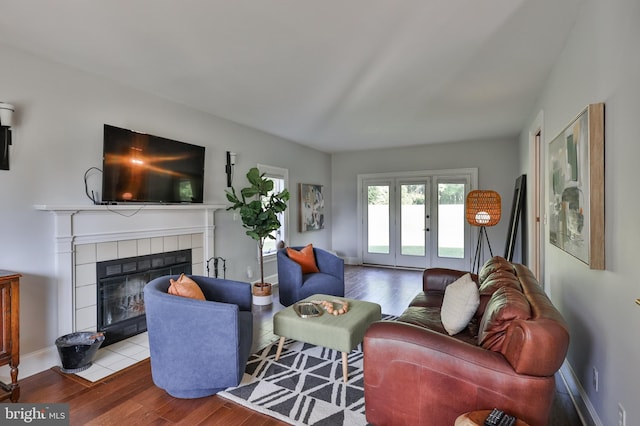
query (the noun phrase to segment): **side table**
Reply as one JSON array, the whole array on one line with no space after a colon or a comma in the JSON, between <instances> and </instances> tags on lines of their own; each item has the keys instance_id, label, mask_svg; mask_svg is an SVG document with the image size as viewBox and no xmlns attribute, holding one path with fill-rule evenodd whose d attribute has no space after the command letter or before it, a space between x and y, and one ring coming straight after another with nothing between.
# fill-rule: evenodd
<instances>
[{"instance_id":1,"label":"side table","mask_svg":"<svg viewBox=\"0 0 640 426\"><path fill-rule=\"evenodd\" d=\"M492 410L479 410L466 413L459 416L455 421L454 426L483 426L485 421ZM515 426L528 426L528 424L522 420L517 419Z\"/></svg>"},{"instance_id":2,"label":"side table","mask_svg":"<svg viewBox=\"0 0 640 426\"><path fill-rule=\"evenodd\" d=\"M21 275L11 271L0 270L0 305L2 309L0 320L2 327L0 327L0 365L10 364L11 383L7 384L0 382L0 401L9 398L13 402L17 402L20 395L20 390L18 382L19 346L19 280Z\"/></svg>"}]
</instances>

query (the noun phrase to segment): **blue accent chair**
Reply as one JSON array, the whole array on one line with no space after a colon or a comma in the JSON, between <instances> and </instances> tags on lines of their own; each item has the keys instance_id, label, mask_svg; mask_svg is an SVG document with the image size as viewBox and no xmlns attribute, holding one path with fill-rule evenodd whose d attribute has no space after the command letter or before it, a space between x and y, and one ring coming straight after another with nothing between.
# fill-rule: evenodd
<instances>
[{"instance_id":1,"label":"blue accent chair","mask_svg":"<svg viewBox=\"0 0 640 426\"><path fill-rule=\"evenodd\" d=\"M319 273L302 274L302 270L300 265L288 257L286 249L279 250L277 254L278 283L280 303L285 306L290 306L298 301L315 294L325 294L344 297L344 260L327 251L314 247L314 254ZM300 250L304 247L290 247L296 250Z\"/></svg>"},{"instance_id":2,"label":"blue accent chair","mask_svg":"<svg viewBox=\"0 0 640 426\"><path fill-rule=\"evenodd\" d=\"M253 335L252 297L250 283L198 276L190 276L200 287L206 299L202 301L169 294L170 279L178 276L163 276L150 281L144 288L145 308L150 350L150 357L153 382L172 396L179 398L199 398L215 394L229 387L237 386L241 382L251 350Z\"/></svg>"}]
</instances>

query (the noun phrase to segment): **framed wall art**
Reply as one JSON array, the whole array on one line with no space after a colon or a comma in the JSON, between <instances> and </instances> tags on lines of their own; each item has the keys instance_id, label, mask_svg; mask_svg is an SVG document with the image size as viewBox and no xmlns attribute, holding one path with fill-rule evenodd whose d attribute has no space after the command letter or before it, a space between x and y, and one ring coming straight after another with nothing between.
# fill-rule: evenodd
<instances>
[{"instance_id":1,"label":"framed wall art","mask_svg":"<svg viewBox=\"0 0 640 426\"><path fill-rule=\"evenodd\" d=\"M299 211L299 231L302 232L324 229L324 200L322 192L322 185L299 183L299 198L300 202Z\"/></svg>"},{"instance_id":2,"label":"framed wall art","mask_svg":"<svg viewBox=\"0 0 640 426\"><path fill-rule=\"evenodd\" d=\"M598 103L589 105L552 140L549 145L547 170L549 174L549 221L550 243L580 260L593 269L605 269L604 205L604 103Z\"/></svg>"}]
</instances>

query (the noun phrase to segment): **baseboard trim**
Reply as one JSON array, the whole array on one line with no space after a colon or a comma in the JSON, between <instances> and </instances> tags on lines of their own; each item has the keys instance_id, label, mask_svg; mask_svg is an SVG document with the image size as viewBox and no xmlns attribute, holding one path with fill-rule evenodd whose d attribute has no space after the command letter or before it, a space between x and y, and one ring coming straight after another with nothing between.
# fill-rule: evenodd
<instances>
[{"instance_id":1,"label":"baseboard trim","mask_svg":"<svg viewBox=\"0 0 640 426\"><path fill-rule=\"evenodd\" d=\"M560 375L579 416L583 424L587 426L604 426L580 382L577 378L569 362L566 359L560 370Z\"/></svg>"}]
</instances>

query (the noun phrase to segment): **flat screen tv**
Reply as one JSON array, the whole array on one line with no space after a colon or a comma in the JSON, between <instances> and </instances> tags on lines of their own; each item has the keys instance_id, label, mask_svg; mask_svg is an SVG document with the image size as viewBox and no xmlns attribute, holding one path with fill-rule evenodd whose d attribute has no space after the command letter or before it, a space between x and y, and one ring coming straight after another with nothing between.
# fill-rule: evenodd
<instances>
[{"instance_id":1,"label":"flat screen tv","mask_svg":"<svg viewBox=\"0 0 640 426\"><path fill-rule=\"evenodd\" d=\"M103 170L102 203L163 203L167 204L184 203L203 203L205 148L195 145L120 128L105 124L103 144Z\"/></svg>"}]
</instances>

